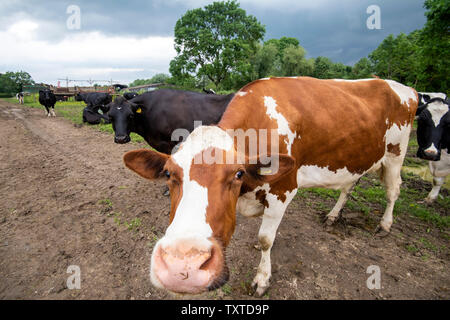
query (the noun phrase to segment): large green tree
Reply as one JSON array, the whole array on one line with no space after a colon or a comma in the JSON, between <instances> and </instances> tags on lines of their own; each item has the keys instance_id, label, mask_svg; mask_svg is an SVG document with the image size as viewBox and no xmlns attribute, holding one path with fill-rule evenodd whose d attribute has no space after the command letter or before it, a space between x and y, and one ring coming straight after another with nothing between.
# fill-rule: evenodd
<instances>
[{"instance_id":1,"label":"large green tree","mask_svg":"<svg viewBox=\"0 0 450 320\"><path fill-rule=\"evenodd\" d=\"M372 75L374 72L374 67L373 65L368 58L362 58L353 66L352 71L352 78L359 79L368 78L372 77Z\"/></svg>"},{"instance_id":2,"label":"large green tree","mask_svg":"<svg viewBox=\"0 0 450 320\"><path fill-rule=\"evenodd\" d=\"M11 72L9 71L4 74L0 74L0 92L5 93L12 94L24 91L22 86L35 84L30 74L26 72L22 71L16 72Z\"/></svg>"},{"instance_id":3,"label":"large green tree","mask_svg":"<svg viewBox=\"0 0 450 320\"><path fill-rule=\"evenodd\" d=\"M446 0L426 0L424 6L427 10L425 14L427 21L424 27L420 32L419 39L419 45L421 57L421 71L418 75L420 83L421 90L431 90L445 92L449 89L450 81L450 1Z\"/></svg>"},{"instance_id":4,"label":"large green tree","mask_svg":"<svg viewBox=\"0 0 450 320\"><path fill-rule=\"evenodd\" d=\"M248 74L251 70L249 59L255 52L257 43L262 39L265 33L265 27L259 23L254 16L246 14L237 1L233 0L224 2L215 2L204 7L187 11L177 22L175 28L175 49L178 55L170 62L170 71L173 77L182 81L194 75L199 77L205 76L218 87L224 81L229 80L231 74Z\"/></svg>"},{"instance_id":5,"label":"large green tree","mask_svg":"<svg viewBox=\"0 0 450 320\"><path fill-rule=\"evenodd\" d=\"M418 65L421 59L418 52L417 41L417 33L415 31L409 35L402 33L395 37L391 34L368 56L374 66L374 70L378 76L382 78L391 79L413 86L417 84Z\"/></svg>"}]
</instances>

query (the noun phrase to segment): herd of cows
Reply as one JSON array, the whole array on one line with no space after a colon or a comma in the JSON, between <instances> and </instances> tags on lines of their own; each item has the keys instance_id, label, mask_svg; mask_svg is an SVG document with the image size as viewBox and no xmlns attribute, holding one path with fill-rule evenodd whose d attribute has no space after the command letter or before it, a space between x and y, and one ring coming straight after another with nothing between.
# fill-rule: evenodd
<instances>
[{"instance_id":1,"label":"herd of cows","mask_svg":"<svg viewBox=\"0 0 450 320\"><path fill-rule=\"evenodd\" d=\"M224 253L234 231L237 211L247 217L262 216L262 223L258 235L262 257L253 283L259 296L268 289L271 275L270 253L278 227L286 209L299 188L318 187L331 188L341 191L338 201L327 217L327 223L332 224L338 217L353 187L364 174L379 171L386 190L387 205L378 230L381 234L388 234L393 222L393 209L400 192L401 177L400 173L406 153L413 122L417 119L418 157L429 161L434 180L427 201L435 201L446 175L450 174L450 101L444 93L417 93L414 89L391 80L372 79L354 80L322 80L306 77L260 79L246 85L235 94L223 95L163 89L138 95L126 94L115 99L105 93L89 93L77 95L76 99L87 104L83 112L83 121L91 123L107 122L112 124L116 143L129 143L131 131L141 135L155 150L143 149L131 151L124 155L124 162L127 167L146 179L166 179L170 193L170 223L164 236L155 244L151 259L150 278L155 286L173 292L194 294L220 287L228 280L228 271ZM260 150L252 153L251 147L239 148L233 132L247 133L252 130L276 132L276 138L256 136ZM39 92L39 102L45 106L48 116L55 116L54 107L56 100L49 90ZM172 139L177 128L187 130L190 134L184 139ZM270 153L261 151L262 141L267 149Z\"/></svg>"}]
</instances>

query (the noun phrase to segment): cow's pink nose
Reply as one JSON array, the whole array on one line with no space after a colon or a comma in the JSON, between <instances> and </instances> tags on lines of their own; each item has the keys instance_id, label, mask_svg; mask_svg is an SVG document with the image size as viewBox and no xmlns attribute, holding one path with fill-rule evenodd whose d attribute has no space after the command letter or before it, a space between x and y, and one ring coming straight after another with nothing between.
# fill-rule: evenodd
<instances>
[{"instance_id":1,"label":"cow's pink nose","mask_svg":"<svg viewBox=\"0 0 450 320\"><path fill-rule=\"evenodd\" d=\"M195 247L184 241L179 241L176 245L164 247L161 245L155 249L152 266L152 271L158 279L161 284L168 290L180 293L199 293L208 290L209 287L219 275L223 266L223 256L219 247L214 244L208 248Z\"/></svg>"}]
</instances>

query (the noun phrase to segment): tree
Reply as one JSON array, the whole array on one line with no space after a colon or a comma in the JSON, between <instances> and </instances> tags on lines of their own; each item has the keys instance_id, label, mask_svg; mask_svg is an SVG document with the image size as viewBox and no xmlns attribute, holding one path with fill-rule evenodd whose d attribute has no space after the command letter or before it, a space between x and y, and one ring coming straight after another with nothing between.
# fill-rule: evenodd
<instances>
[{"instance_id":1,"label":"tree","mask_svg":"<svg viewBox=\"0 0 450 320\"><path fill-rule=\"evenodd\" d=\"M352 71L352 77L356 79L361 79L368 78L372 77L373 72L373 66L369 59L367 58L362 58L353 66Z\"/></svg>"},{"instance_id":2,"label":"tree","mask_svg":"<svg viewBox=\"0 0 450 320\"><path fill-rule=\"evenodd\" d=\"M421 63L420 67L421 71L418 75L420 83L420 89L425 90L447 92L450 84L449 76L450 72L450 2L447 0L426 0L424 6L427 10L425 14L428 19L418 38L421 58Z\"/></svg>"},{"instance_id":3,"label":"tree","mask_svg":"<svg viewBox=\"0 0 450 320\"><path fill-rule=\"evenodd\" d=\"M282 61L284 53L284 50L289 47L293 47L297 48L300 44L298 39L291 37L282 37L279 39L271 39L267 40L264 44L266 45L270 44L275 45L278 49L278 56Z\"/></svg>"},{"instance_id":4,"label":"tree","mask_svg":"<svg viewBox=\"0 0 450 320\"><path fill-rule=\"evenodd\" d=\"M296 47L292 45L290 45L283 50L282 55L282 71L284 76L297 76L302 75L302 73L305 69L306 61L305 57L306 53L305 49L299 46Z\"/></svg>"},{"instance_id":5,"label":"tree","mask_svg":"<svg viewBox=\"0 0 450 320\"><path fill-rule=\"evenodd\" d=\"M329 79L334 77L332 67L333 69L333 63L329 58L320 56L315 59L314 66L314 71L313 73L314 77L321 79Z\"/></svg>"},{"instance_id":6,"label":"tree","mask_svg":"<svg viewBox=\"0 0 450 320\"><path fill-rule=\"evenodd\" d=\"M177 22L175 28L175 49L178 55L170 62L170 71L173 77L181 80L189 79L189 76L195 75L199 77L204 76L208 77L217 87L234 72L244 74L252 70L248 60L255 52L257 43L262 39L265 33L265 27L259 23L254 16L246 14L245 10L241 9L237 1L233 0L224 2L215 2L204 7L187 11Z\"/></svg>"},{"instance_id":7,"label":"tree","mask_svg":"<svg viewBox=\"0 0 450 320\"><path fill-rule=\"evenodd\" d=\"M395 37L391 34L382 41L382 42L369 56L370 61L373 63L376 74L380 77L385 78L392 79L392 66L394 62L392 57L395 45Z\"/></svg>"},{"instance_id":8,"label":"tree","mask_svg":"<svg viewBox=\"0 0 450 320\"><path fill-rule=\"evenodd\" d=\"M381 43L379 47L372 52L369 57L374 67L374 70L379 77L383 78L392 79L413 86L417 83L418 64L421 59L418 53L417 40L417 33L412 32L409 36L402 33L395 37L391 34Z\"/></svg>"},{"instance_id":9,"label":"tree","mask_svg":"<svg viewBox=\"0 0 450 320\"><path fill-rule=\"evenodd\" d=\"M15 72L11 72L9 71L4 74L0 75L0 92L12 94L24 91L23 90L23 86L28 85L32 85L35 83L29 73L23 71Z\"/></svg>"},{"instance_id":10,"label":"tree","mask_svg":"<svg viewBox=\"0 0 450 320\"><path fill-rule=\"evenodd\" d=\"M251 60L251 65L252 63L254 69L254 73L251 80L267 77L271 75L276 75L278 72L277 68L279 63L278 58L278 46L273 43L267 43L267 42L263 45L259 44L256 52L254 56Z\"/></svg>"}]
</instances>

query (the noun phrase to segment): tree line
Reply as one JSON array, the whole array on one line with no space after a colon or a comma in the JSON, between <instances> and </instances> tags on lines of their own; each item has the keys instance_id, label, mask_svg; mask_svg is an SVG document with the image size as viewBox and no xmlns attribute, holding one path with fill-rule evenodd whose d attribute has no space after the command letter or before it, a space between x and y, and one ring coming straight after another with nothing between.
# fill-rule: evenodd
<instances>
[{"instance_id":1,"label":"tree line","mask_svg":"<svg viewBox=\"0 0 450 320\"><path fill-rule=\"evenodd\" d=\"M236 0L213 3L204 7L187 11L175 24L175 49L178 55L170 62L171 83L188 88L213 87L220 90L236 90L250 81L271 76L310 76L323 79L333 78L358 79L376 76L381 78L392 79L413 87L420 91L434 91L447 92L449 84L450 30L450 0L425 0L424 5L427 21L424 27L409 34L390 35L369 55L361 59L353 66L336 63L326 57L306 58L306 51L297 38L285 37L264 41L265 27L254 17L245 13Z\"/></svg>"},{"instance_id":2,"label":"tree line","mask_svg":"<svg viewBox=\"0 0 450 320\"><path fill-rule=\"evenodd\" d=\"M23 86L28 85L34 85L35 83L32 78L30 74L24 71L15 72L10 71L0 74L0 93L6 96L10 96L23 91Z\"/></svg>"}]
</instances>

